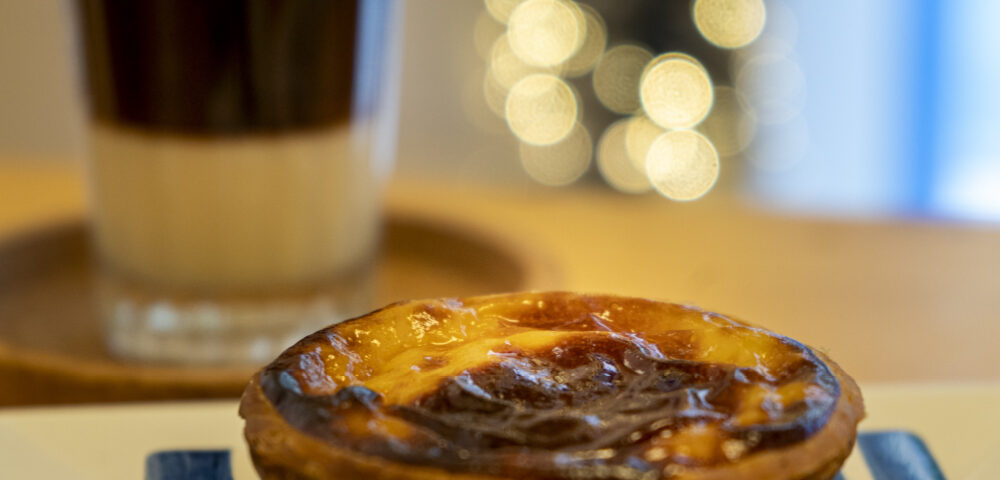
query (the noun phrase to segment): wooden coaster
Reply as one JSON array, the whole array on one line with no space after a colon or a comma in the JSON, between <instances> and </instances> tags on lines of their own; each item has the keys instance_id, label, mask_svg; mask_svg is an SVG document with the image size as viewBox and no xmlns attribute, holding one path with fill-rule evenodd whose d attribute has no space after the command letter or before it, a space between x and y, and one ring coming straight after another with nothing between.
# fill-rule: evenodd
<instances>
[{"instance_id":1,"label":"wooden coaster","mask_svg":"<svg viewBox=\"0 0 1000 480\"><path fill-rule=\"evenodd\" d=\"M111 357L105 349L93 293L94 274L86 225L83 220L42 229L0 241L0 405L14 405L230 397L238 397L253 370L248 368L157 366L131 364ZM389 213L377 272L376 307L399 300L446 296L464 296L551 286L556 273L544 261L521 247L466 227L405 215Z\"/></svg>"}]
</instances>

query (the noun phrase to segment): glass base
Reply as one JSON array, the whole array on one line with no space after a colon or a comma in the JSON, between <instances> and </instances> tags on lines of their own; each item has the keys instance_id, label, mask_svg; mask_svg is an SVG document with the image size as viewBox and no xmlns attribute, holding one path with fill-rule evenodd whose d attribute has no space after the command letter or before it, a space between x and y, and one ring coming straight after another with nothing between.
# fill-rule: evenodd
<instances>
[{"instance_id":1,"label":"glass base","mask_svg":"<svg viewBox=\"0 0 1000 480\"><path fill-rule=\"evenodd\" d=\"M371 268L360 274L350 275L345 279L295 291L283 291L279 293L227 295L199 295L149 287L105 273L99 275L99 307L104 323L107 346L111 354L124 360L146 363L233 366L266 364L288 347L307 335L325 327L365 313L372 308L374 284Z\"/></svg>"}]
</instances>

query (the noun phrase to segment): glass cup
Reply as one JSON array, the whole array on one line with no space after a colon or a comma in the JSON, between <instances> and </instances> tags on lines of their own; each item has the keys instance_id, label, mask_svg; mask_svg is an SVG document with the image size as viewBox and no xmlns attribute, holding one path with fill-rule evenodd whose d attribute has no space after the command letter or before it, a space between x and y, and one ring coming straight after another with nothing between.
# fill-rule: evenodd
<instances>
[{"instance_id":1,"label":"glass cup","mask_svg":"<svg viewBox=\"0 0 1000 480\"><path fill-rule=\"evenodd\" d=\"M100 266L99 301L110 352L126 360L202 364L240 364L264 362L304 335L370 308L381 215L380 196L394 156L398 82L398 41L401 4L391 0L323 1L295 0L78 0L77 11L89 116L87 165L95 247Z\"/></svg>"}]
</instances>

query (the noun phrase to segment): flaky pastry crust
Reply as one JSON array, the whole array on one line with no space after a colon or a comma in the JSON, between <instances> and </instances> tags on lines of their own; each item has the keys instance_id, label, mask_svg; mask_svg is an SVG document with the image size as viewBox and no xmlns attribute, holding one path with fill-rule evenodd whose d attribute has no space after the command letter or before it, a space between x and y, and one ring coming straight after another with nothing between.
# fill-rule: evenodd
<instances>
[{"instance_id":1,"label":"flaky pastry crust","mask_svg":"<svg viewBox=\"0 0 1000 480\"><path fill-rule=\"evenodd\" d=\"M446 466L401 462L383 456L367 454L329 441L295 427L276 407L273 397L262 384L266 382L265 370L255 375L245 390L240 407L240 415L246 419L245 434L255 466L263 479L329 479L401 480L406 479L486 480L506 477L500 475L461 471ZM724 461L706 465L679 466L645 478L672 478L688 480L741 479L828 479L834 476L852 449L856 436L856 426L865 414L861 393L855 382L835 363L824 354L806 349L824 364L839 385L835 405L822 427L801 440L785 445L753 452L734 461ZM582 297L563 293L518 294L533 302L542 297L550 306L566 299L576 299ZM330 329L371 328L370 320L383 314L379 311ZM282 356L295 352L311 352L310 347L321 338L314 335L305 339ZM483 305L482 299L499 298L509 301L512 295L498 297L479 297L475 299L448 300L449 305ZM586 299L598 298L600 306L609 299L627 301L632 299L604 296L594 297L582 296ZM421 301L393 305L384 310L426 304ZM413 311L425 312L429 310L419 308Z\"/></svg>"}]
</instances>

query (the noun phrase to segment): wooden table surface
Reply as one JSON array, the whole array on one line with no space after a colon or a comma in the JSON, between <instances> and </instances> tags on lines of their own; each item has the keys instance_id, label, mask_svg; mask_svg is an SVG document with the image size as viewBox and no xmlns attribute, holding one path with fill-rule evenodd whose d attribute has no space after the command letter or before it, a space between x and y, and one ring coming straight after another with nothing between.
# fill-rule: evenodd
<instances>
[{"instance_id":1,"label":"wooden table surface","mask_svg":"<svg viewBox=\"0 0 1000 480\"><path fill-rule=\"evenodd\" d=\"M961 381L1000 381L1000 349L994 346L1000 335L1000 226L912 221L852 221L785 216L754 209L722 192L688 204L673 203L653 195L632 198L595 187L551 189L503 187L398 179L389 188L387 203L391 208L468 224L492 235L535 249L536 257L559 272L530 287L634 295L699 305L771 328L825 351L863 382ZM85 215L85 191L78 170L68 163L0 161L0 238L44 224Z\"/></svg>"}]
</instances>

